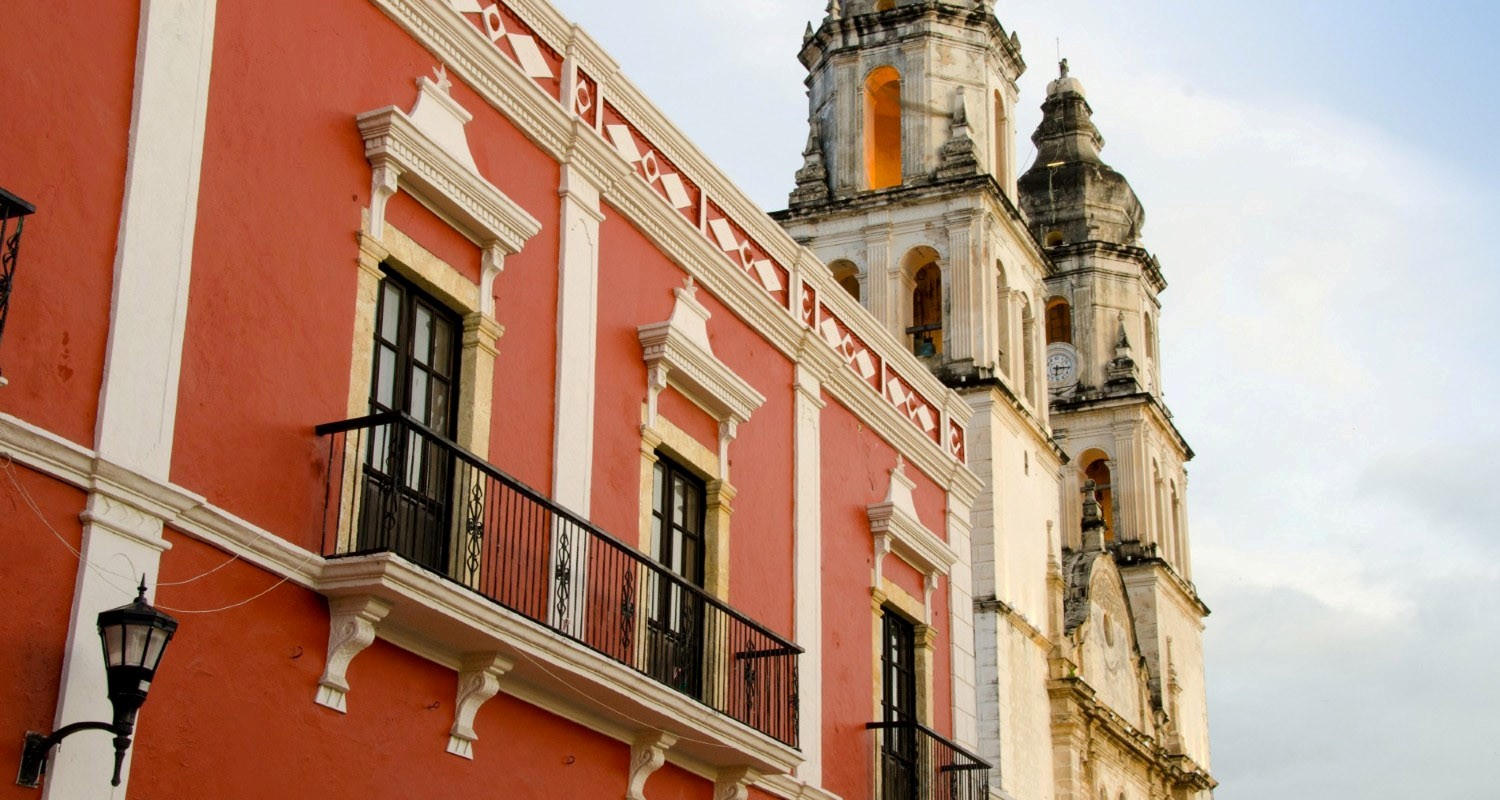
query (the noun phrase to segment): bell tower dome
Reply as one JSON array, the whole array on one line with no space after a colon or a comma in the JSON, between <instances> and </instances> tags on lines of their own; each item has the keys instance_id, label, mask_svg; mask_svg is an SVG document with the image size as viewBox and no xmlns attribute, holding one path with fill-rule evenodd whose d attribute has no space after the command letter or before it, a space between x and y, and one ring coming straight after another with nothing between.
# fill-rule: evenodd
<instances>
[{"instance_id":1,"label":"bell tower dome","mask_svg":"<svg viewBox=\"0 0 1500 800\"><path fill-rule=\"evenodd\" d=\"M1099 241L1122 245L1134 245L1144 224L1144 210L1126 178L1101 160L1100 153L1105 141L1096 126L1081 81L1070 76L1066 59L1060 63L1060 77L1048 85L1041 124L1031 138L1037 149L1036 162L1019 180L1020 202L1039 241L1050 248L1070 242Z\"/></svg>"}]
</instances>

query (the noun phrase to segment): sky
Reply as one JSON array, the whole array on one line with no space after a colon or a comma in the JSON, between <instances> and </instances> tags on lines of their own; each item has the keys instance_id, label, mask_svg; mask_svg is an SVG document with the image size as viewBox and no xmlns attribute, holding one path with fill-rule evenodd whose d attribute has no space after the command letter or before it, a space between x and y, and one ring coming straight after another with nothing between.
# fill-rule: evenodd
<instances>
[{"instance_id":1,"label":"sky","mask_svg":"<svg viewBox=\"0 0 1500 800\"><path fill-rule=\"evenodd\" d=\"M1500 443L1494 400L1500 387L1500 360L1483 331L1500 292L1500 269L1488 236L1500 211L1500 161L1491 142L1500 116L1492 81L1500 71L1500 5L1475 2L1135 0L998 0L996 11L1006 29L1019 32L1029 69L1020 81L1019 150L1031 162L1030 136L1060 52L1087 88L1109 163L1128 177L1148 210L1144 244L1158 255L1168 282L1160 331L1166 399L1194 450L1188 497L1196 585L1213 612L1205 637L1217 800L1454 799L1497 795L1486 767L1499 759L1500 649L1500 528L1487 477ZM795 58L805 24L823 18L823 0L552 0L607 47L630 78L757 202L769 211L784 207L806 136L805 72Z\"/></svg>"}]
</instances>

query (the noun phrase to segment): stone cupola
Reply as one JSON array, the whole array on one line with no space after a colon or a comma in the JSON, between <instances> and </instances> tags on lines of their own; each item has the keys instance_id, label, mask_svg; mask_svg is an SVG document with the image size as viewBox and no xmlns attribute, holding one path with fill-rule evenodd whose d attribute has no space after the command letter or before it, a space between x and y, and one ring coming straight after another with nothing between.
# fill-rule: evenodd
<instances>
[{"instance_id":1,"label":"stone cupola","mask_svg":"<svg viewBox=\"0 0 1500 800\"><path fill-rule=\"evenodd\" d=\"M1132 245L1138 240L1145 220L1144 209L1125 177L1103 162L1099 154L1105 143L1093 120L1081 81L1069 75L1066 59L1060 63L1060 77L1049 84L1041 124L1031 138L1038 151L1034 164L1018 181L1020 204L1038 240L1048 247L1086 242Z\"/></svg>"}]
</instances>

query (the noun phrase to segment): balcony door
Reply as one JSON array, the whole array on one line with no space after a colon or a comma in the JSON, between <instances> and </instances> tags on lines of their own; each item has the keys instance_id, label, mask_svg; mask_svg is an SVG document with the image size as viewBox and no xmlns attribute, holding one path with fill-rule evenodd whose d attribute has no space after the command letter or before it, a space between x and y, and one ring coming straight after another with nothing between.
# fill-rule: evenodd
<instances>
[{"instance_id":1,"label":"balcony door","mask_svg":"<svg viewBox=\"0 0 1500 800\"><path fill-rule=\"evenodd\" d=\"M679 580L660 578L652 589L647 641L647 667L651 677L694 698L702 697L703 629L704 605L700 591L704 581L704 542L706 491L702 481L674 462L659 456L654 468L652 523L652 557Z\"/></svg>"},{"instance_id":2,"label":"balcony door","mask_svg":"<svg viewBox=\"0 0 1500 800\"><path fill-rule=\"evenodd\" d=\"M887 725L881 729L881 800L917 800L920 783L918 730L913 726L898 723L917 723L916 674L915 625L887 609L882 616L882 719Z\"/></svg>"},{"instance_id":3,"label":"balcony door","mask_svg":"<svg viewBox=\"0 0 1500 800\"><path fill-rule=\"evenodd\" d=\"M449 564L449 530L454 462L450 450L437 439L454 435L460 324L456 315L400 278L388 273L380 284L374 341L370 403L371 413L403 412L417 424L397 423L372 428L367 452L360 551L391 550L424 567L446 574Z\"/></svg>"}]
</instances>

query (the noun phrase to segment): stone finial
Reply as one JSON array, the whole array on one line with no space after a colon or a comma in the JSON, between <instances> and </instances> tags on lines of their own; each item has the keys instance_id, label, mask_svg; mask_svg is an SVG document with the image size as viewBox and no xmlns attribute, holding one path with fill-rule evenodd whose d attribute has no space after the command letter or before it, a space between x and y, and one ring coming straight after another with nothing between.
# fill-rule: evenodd
<instances>
[{"instance_id":1,"label":"stone finial","mask_svg":"<svg viewBox=\"0 0 1500 800\"><path fill-rule=\"evenodd\" d=\"M815 34L813 27L809 21L806 26L803 36L803 42L805 43L811 40Z\"/></svg>"},{"instance_id":2,"label":"stone finial","mask_svg":"<svg viewBox=\"0 0 1500 800\"><path fill-rule=\"evenodd\" d=\"M975 151L975 146L967 120L967 103L965 90L961 88L955 90L950 117L950 137L941 150L941 161L937 176L942 179L974 174L978 171L979 166Z\"/></svg>"},{"instance_id":3,"label":"stone finial","mask_svg":"<svg viewBox=\"0 0 1500 800\"><path fill-rule=\"evenodd\" d=\"M1069 76L1069 67L1067 58L1062 58L1059 63L1060 79L1067 79Z\"/></svg>"},{"instance_id":4,"label":"stone finial","mask_svg":"<svg viewBox=\"0 0 1500 800\"><path fill-rule=\"evenodd\" d=\"M841 0L829 0L825 12L827 18L831 20L839 20L842 16L842 7Z\"/></svg>"},{"instance_id":5,"label":"stone finial","mask_svg":"<svg viewBox=\"0 0 1500 800\"><path fill-rule=\"evenodd\" d=\"M829 198L828 175L822 149L821 136L821 123L819 118L813 117L809 122L809 134L806 146L803 152L804 164L795 174L796 186L789 198L790 206L812 205L827 202Z\"/></svg>"}]
</instances>

